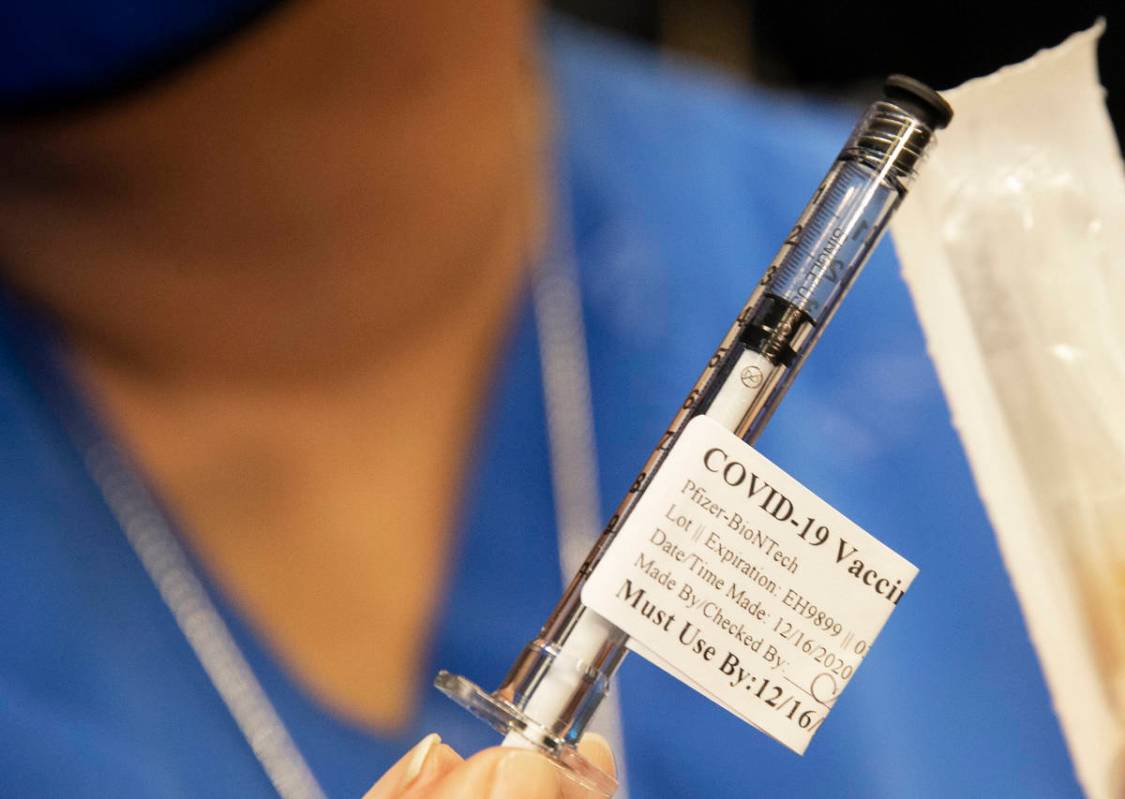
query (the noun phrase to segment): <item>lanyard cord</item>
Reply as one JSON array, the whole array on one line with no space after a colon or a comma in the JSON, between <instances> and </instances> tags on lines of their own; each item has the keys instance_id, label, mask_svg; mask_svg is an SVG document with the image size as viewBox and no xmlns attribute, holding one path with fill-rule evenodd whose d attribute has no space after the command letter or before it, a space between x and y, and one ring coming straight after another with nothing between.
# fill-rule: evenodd
<instances>
[{"instance_id":1,"label":"lanyard cord","mask_svg":"<svg viewBox=\"0 0 1125 799\"><path fill-rule=\"evenodd\" d=\"M558 188L551 246L533 271L533 301L541 367L562 580L564 585L578 570L601 530L601 507L587 343L582 311L581 288L570 218L564 206L569 196L565 179L554 181ZM617 754L617 799L629 799L624 770L624 734L616 692L611 689L591 728L603 735Z\"/></svg>"}]
</instances>

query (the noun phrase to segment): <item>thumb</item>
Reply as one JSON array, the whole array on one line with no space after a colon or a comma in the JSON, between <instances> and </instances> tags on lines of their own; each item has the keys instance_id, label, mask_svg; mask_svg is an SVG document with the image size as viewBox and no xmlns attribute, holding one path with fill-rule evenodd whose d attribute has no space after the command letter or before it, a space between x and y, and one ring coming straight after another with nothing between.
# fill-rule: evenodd
<instances>
[{"instance_id":1,"label":"thumb","mask_svg":"<svg viewBox=\"0 0 1125 799\"><path fill-rule=\"evenodd\" d=\"M616 778L616 761L612 750L607 740L596 733L587 733L578 744L578 752L593 765L609 776Z\"/></svg>"},{"instance_id":2,"label":"thumb","mask_svg":"<svg viewBox=\"0 0 1125 799\"><path fill-rule=\"evenodd\" d=\"M426 799L559 799L562 795L563 779L557 766L537 752L507 748L493 748L480 753L446 775L425 792Z\"/></svg>"},{"instance_id":3,"label":"thumb","mask_svg":"<svg viewBox=\"0 0 1125 799\"><path fill-rule=\"evenodd\" d=\"M449 747L441 742L440 736L432 734L425 737L380 778L378 782L365 794L364 799L399 799L406 791L422 786L432 784L461 763L462 759Z\"/></svg>"}]
</instances>

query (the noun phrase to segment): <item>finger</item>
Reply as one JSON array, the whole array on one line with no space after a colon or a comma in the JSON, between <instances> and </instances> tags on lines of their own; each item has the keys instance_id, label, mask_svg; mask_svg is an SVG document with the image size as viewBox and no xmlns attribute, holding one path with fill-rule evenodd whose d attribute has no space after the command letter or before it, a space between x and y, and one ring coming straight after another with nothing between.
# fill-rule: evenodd
<instances>
[{"instance_id":1,"label":"finger","mask_svg":"<svg viewBox=\"0 0 1125 799\"><path fill-rule=\"evenodd\" d=\"M466 761L450 747L443 743L435 747L427 758L420 772L412 782L404 786L403 791L396 799L427 799L434 784Z\"/></svg>"},{"instance_id":2,"label":"finger","mask_svg":"<svg viewBox=\"0 0 1125 799\"><path fill-rule=\"evenodd\" d=\"M531 751L507 748L493 748L480 753L445 775L425 795L426 799L560 799L562 784L558 768L542 755Z\"/></svg>"},{"instance_id":3,"label":"finger","mask_svg":"<svg viewBox=\"0 0 1125 799\"><path fill-rule=\"evenodd\" d=\"M601 736L594 733L587 733L578 744L578 752L588 763L609 776L616 778L616 768L615 759L611 748L606 740ZM605 795L598 792L582 783L576 775L567 776L565 775L562 794L563 799L599 799Z\"/></svg>"},{"instance_id":4,"label":"finger","mask_svg":"<svg viewBox=\"0 0 1125 799\"><path fill-rule=\"evenodd\" d=\"M413 784L424 776L431 782L442 775L434 772L443 766L446 771L455 766L461 760L450 748L441 744L440 736L432 734L425 737L388 770L365 795L364 799L396 799Z\"/></svg>"},{"instance_id":5,"label":"finger","mask_svg":"<svg viewBox=\"0 0 1125 799\"><path fill-rule=\"evenodd\" d=\"M612 777L616 777L616 762L612 749L606 739L596 733L587 733L578 744L578 751L582 756L599 769Z\"/></svg>"}]
</instances>

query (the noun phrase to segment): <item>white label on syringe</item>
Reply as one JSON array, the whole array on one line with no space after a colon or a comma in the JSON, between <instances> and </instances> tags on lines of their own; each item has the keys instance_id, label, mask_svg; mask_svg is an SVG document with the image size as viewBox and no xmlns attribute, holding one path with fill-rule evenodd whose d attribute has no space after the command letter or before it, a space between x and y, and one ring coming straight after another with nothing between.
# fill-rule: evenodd
<instances>
[{"instance_id":1,"label":"white label on syringe","mask_svg":"<svg viewBox=\"0 0 1125 799\"><path fill-rule=\"evenodd\" d=\"M629 634L631 648L795 751L802 754L918 571L913 565L868 534L736 436L705 415L689 423L582 590L584 604Z\"/></svg>"}]
</instances>

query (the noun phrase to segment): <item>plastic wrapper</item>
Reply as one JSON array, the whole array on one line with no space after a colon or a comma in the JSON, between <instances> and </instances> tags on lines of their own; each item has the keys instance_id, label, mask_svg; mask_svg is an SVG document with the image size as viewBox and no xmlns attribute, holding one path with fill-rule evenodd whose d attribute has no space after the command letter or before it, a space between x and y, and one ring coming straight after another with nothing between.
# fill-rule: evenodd
<instances>
[{"instance_id":1,"label":"plastic wrapper","mask_svg":"<svg viewBox=\"0 0 1125 799\"><path fill-rule=\"evenodd\" d=\"M1029 60L944 93L958 114L894 223L893 236L948 402L1021 604L1081 785L1094 799L1125 797L1125 378L1125 175L1095 66L1100 24Z\"/></svg>"}]
</instances>

